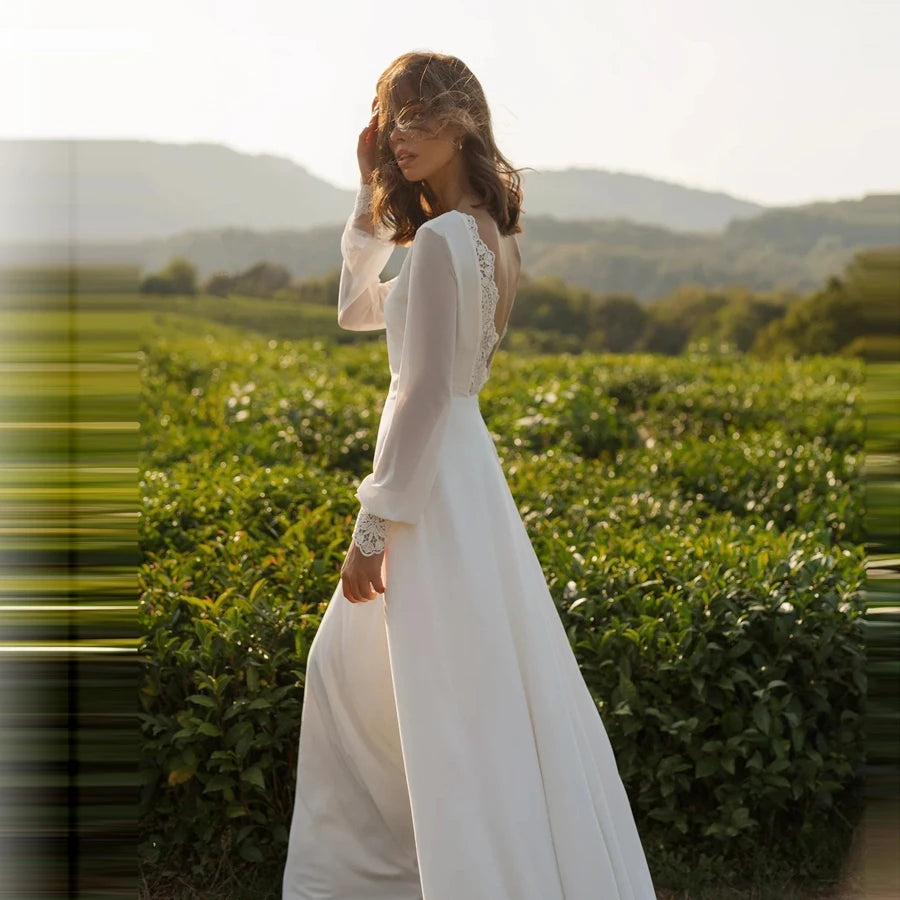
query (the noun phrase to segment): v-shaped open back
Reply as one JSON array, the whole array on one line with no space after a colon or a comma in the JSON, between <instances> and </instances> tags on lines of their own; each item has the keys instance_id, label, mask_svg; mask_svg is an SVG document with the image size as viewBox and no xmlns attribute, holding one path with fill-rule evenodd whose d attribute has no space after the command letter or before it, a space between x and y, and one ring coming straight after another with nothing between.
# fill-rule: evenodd
<instances>
[{"instance_id":1,"label":"v-shaped open back","mask_svg":"<svg viewBox=\"0 0 900 900\"><path fill-rule=\"evenodd\" d=\"M507 331L515 298L515 285L518 279L518 269L510 287L510 278L503 279L505 290L505 296L501 296L497 267L497 254L481 236L476 219L472 214L460 212L466 221L476 253L482 285L483 319L483 327L481 360L483 371L481 379L475 378L483 382L487 378L494 355ZM509 260L504 260L504 270L508 270Z\"/></svg>"}]
</instances>

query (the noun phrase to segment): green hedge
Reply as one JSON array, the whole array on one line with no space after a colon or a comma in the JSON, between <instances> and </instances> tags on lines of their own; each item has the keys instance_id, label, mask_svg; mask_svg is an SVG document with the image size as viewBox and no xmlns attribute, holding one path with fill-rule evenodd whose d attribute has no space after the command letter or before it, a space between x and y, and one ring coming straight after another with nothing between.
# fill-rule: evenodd
<instances>
[{"instance_id":1,"label":"green hedge","mask_svg":"<svg viewBox=\"0 0 900 900\"><path fill-rule=\"evenodd\" d=\"M581 668L605 721L658 885L676 887L711 879L741 881L765 871L816 878L838 871L855 811L862 750L864 663L860 622L863 569L859 455L863 430L855 399L864 372L858 360L817 358L762 366L745 359L570 355L526 359L500 354L481 405ZM388 374L384 346L208 340L200 338L148 345L145 363L141 608L144 626L142 861L151 877L170 871L210 879L226 857L276 871L286 852L306 654L339 575L357 506L352 491L369 469Z\"/></svg>"}]
</instances>

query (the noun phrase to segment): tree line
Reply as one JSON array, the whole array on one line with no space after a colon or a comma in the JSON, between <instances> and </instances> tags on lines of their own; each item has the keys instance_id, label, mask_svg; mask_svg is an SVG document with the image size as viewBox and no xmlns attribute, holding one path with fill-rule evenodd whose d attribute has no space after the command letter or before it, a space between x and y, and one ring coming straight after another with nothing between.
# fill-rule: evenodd
<instances>
[{"instance_id":1,"label":"tree line","mask_svg":"<svg viewBox=\"0 0 900 900\"><path fill-rule=\"evenodd\" d=\"M515 336L517 349L542 352L581 351L621 353L644 352L678 356L698 340L764 358L821 354L853 355L871 359L900 360L900 247L858 251L840 276L831 276L820 289L805 295L790 291L753 292L737 284L717 289L686 283L653 303L643 303L628 293L600 295L553 277L532 278L522 274L510 322L510 337ZM192 263L181 257L173 259L163 271L144 278L141 292L267 298L277 301L337 307L339 269L317 278L293 280L286 267L263 261L236 275L216 273L198 287Z\"/></svg>"}]
</instances>

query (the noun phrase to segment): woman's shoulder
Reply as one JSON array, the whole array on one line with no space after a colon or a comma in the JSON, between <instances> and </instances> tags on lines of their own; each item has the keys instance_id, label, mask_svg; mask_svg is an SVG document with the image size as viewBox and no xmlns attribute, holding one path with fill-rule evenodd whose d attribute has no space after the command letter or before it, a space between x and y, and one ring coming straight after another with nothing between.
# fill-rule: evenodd
<instances>
[{"instance_id":1,"label":"woman's shoulder","mask_svg":"<svg viewBox=\"0 0 900 900\"><path fill-rule=\"evenodd\" d=\"M465 233L465 221L464 214L457 210L451 210L426 220L418 227L411 246L433 244L434 236L441 237L446 244L451 245L455 240L459 242L460 236Z\"/></svg>"},{"instance_id":2,"label":"woman's shoulder","mask_svg":"<svg viewBox=\"0 0 900 900\"><path fill-rule=\"evenodd\" d=\"M417 230L417 235L424 229L446 236L459 227L457 222L464 222L465 214L455 209L453 209L426 220Z\"/></svg>"}]
</instances>

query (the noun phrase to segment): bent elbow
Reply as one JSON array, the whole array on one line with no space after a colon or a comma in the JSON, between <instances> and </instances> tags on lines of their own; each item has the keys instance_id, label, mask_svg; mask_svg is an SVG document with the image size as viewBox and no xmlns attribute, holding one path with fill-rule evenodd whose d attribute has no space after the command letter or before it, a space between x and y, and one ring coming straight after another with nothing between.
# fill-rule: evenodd
<instances>
[{"instance_id":1,"label":"bent elbow","mask_svg":"<svg viewBox=\"0 0 900 900\"><path fill-rule=\"evenodd\" d=\"M355 332L374 331L381 330L385 328L384 322L360 314L359 310L351 308L339 310L337 317L338 326L346 330Z\"/></svg>"}]
</instances>

